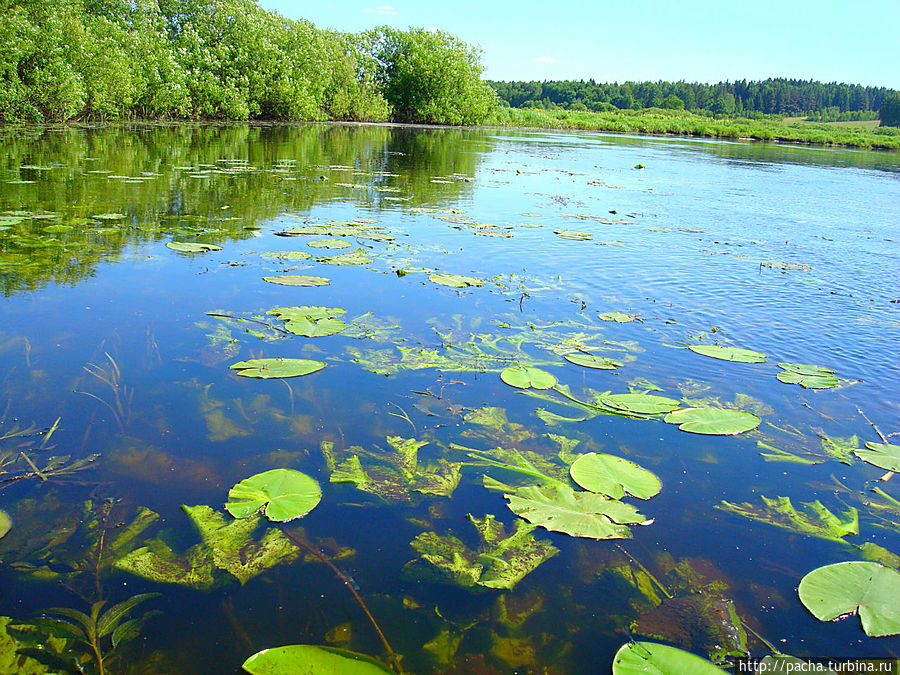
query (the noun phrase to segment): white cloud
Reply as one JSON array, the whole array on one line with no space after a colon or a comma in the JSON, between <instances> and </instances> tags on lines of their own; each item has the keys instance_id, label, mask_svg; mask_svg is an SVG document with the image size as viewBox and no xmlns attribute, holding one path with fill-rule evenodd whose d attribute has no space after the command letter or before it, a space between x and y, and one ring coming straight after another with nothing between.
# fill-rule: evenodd
<instances>
[{"instance_id":1,"label":"white cloud","mask_svg":"<svg viewBox=\"0 0 900 675\"><path fill-rule=\"evenodd\" d=\"M555 59L550 56L541 56L534 59L534 61L546 64L555 64Z\"/></svg>"},{"instance_id":2,"label":"white cloud","mask_svg":"<svg viewBox=\"0 0 900 675\"><path fill-rule=\"evenodd\" d=\"M362 11L368 13L375 13L379 15L391 15L389 16L398 15L394 7L385 5L386 6L380 6L376 8L367 8Z\"/></svg>"}]
</instances>

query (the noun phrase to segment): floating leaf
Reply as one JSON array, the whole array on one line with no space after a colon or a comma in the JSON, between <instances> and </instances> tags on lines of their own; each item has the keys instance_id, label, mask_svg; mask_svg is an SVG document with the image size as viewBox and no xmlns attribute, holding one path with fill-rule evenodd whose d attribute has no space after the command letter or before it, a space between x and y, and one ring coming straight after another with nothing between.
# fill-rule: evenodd
<instances>
[{"instance_id":1,"label":"floating leaf","mask_svg":"<svg viewBox=\"0 0 900 675\"><path fill-rule=\"evenodd\" d=\"M803 388L816 389L830 388L838 385L840 380L834 375L835 370L809 364L789 363L778 363L783 370L777 374L777 379L782 382L792 384L800 384Z\"/></svg>"},{"instance_id":2,"label":"floating leaf","mask_svg":"<svg viewBox=\"0 0 900 675\"><path fill-rule=\"evenodd\" d=\"M590 240L593 238L593 234L588 232L569 230L555 230L554 233L561 238L571 240L581 241Z\"/></svg>"},{"instance_id":3,"label":"floating leaf","mask_svg":"<svg viewBox=\"0 0 900 675\"><path fill-rule=\"evenodd\" d=\"M757 428L761 421L759 417L750 412L717 408L686 408L671 412L664 417L665 422L679 425L680 430L698 434L721 435L735 435Z\"/></svg>"},{"instance_id":4,"label":"floating leaf","mask_svg":"<svg viewBox=\"0 0 900 675\"><path fill-rule=\"evenodd\" d=\"M647 519L631 506L603 495L587 492L578 492L563 486L544 488L530 485L505 496L509 501L509 509L531 523L548 529L579 537L598 539L631 538L631 532L626 524L648 524Z\"/></svg>"},{"instance_id":5,"label":"floating leaf","mask_svg":"<svg viewBox=\"0 0 900 675\"><path fill-rule=\"evenodd\" d=\"M230 489L225 509L236 518L246 518L255 514L265 506L265 515L270 520L280 522L290 521L305 516L321 501L321 489L316 481L304 473L290 469L275 469L260 473L243 480Z\"/></svg>"},{"instance_id":6,"label":"floating leaf","mask_svg":"<svg viewBox=\"0 0 900 675\"><path fill-rule=\"evenodd\" d=\"M341 249L348 248L352 245L345 240L336 238L329 238L327 239L320 239L307 242L307 245L311 247L331 249Z\"/></svg>"},{"instance_id":7,"label":"floating leaf","mask_svg":"<svg viewBox=\"0 0 900 675\"><path fill-rule=\"evenodd\" d=\"M661 482L656 475L635 463L623 458L608 454L596 453L588 453L578 457L570 468L570 475L577 484L586 490L607 495L615 499L621 499L626 492L640 499L648 499L661 491Z\"/></svg>"},{"instance_id":8,"label":"floating leaf","mask_svg":"<svg viewBox=\"0 0 900 675\"><path fill-rule=\"evenodd\" d=\"M708 661L691 653L671 646L641 641L627 643L620 648L614 657L612 668L613 675L722 675L726 672Z\"/></svg>"},{"instance_id":9,"label":"floating leaf","mask_svg":"<svg viewBox=\"0 0 900 675\"><path fill-rule=\"evenodd\" d=\"M242 668L252 675L299 675L315 673L317 675L384 675L392 672L379 662L365 655L333 647L309 645L291 645L262 650L249 658L242 664Z\"/></svg>"},{"instance_id":10,"label":"floating leaf","mask_svg":"<svg viewBox=\"0 0 900 675\"><path fill-rule=\"evenodd\" d=\"M605 321L624 323L631 322L636 319L636 315L617 311L612 311L599 314L599 318Z\"/></svg>"},{"instance_id":11,"label":"floating leaf","mask_svg":"<svg viewBox=\"0 0 900 675\"><path fill-rule=\"evenodd\" d=\"M261 254L262 257L269 258L274 258L282 260L295 260L308 259L312 256L310 253L303 251L275 251L271 252L266 252Z\"/></svg>"},{"instance_id":12,"label":"floating leaf","mask_svg":"<svg viewBox=\"0 0 900 675\"><path fill-rule=\"evenodd\" d=\"M621 362L605 357L579 352L577 353L565 354L564 358L571 363L585 367L597 369L614 369L623 365Z\"/></svg>"},{"instance_id":13,"label":"floating leaf","mask_svg":"<svg viewBox=\"0 0 900 675\"><path fill-rule=\"evenodd\" d=\"M869 463L881 468L896 472L900 472L900 445L884 443L865 442L867 450L859 449L853 451L856 456ZM2 526L0 526L0 531L2 531Z\"/></svg>"},{"instance_id":14,"label":"floating leaf","mask_svg":"<svg viewBox=\"0 0 900 675\"><path fill-rule=\"evenodd\" d=\"M180 242L172 241L166 243L165 246L170 249L185 253L202 253L210 251L215 251L222 250L222 247L214 244L210 244L193 242Z\"/></svg>"},{"instance_id":15,"label":"floating leaf","mask_svg":"<svg viewBox=\"0 0 900 675\"><path fill-rule=\"evenodd\" d=\"M831 621L858 612L862 622L863 629L868 636L877 637L900 634L900 572L873 562L852 561L827 565L811 571L801 579L798 589L800 600L809 611L821 621Z\"/></svg>"},{"instance_id":16,"label":"floating leaf","mask_svg":"<svg viewBox=\"0 0 900 675\"><path fill-rule=\"evenodd\" d=\"M282 275L276 276L262 277L267 282L281 285L305 287L309 287L324 286L330 283L329 279L322 277L299 275Z\"/></svg>"},{"instance_id":17,"label":"floating leaf","mask_svg":"<svg viewBox=\"0 0 900 675\"><path fill-rule=\"evenodd\" d=\"M2 539L10 530L12 526L12 521L8 514L4 511L0 509L0 539Z\"/></svg>"},{"instance_id":18,"label":"floating leaf","mask_svg":"<svg viewBox=\"0 0 900 675\"><path fill-rule=\"evenodd\" d=\"M508 535L502 523L497 522L494 516L489 514L482 519L475 518L469 513L468 518L478 531L482 544L477 550L468 549L463 542L453 535L440 536L433 532L423 532L409 544L420 554L420 558L407 564L405 571L466 587L476 585L489 588L510 589L529 573L559 551L547 541L535 540L531 533L536 527L521 520L515 521L515 532Z\"/></svg>"},{"instance_id":19,"label":"floating leaf","mask_svg":"<svg viewBox=\"0 0 900 675\"><path fill-rule=\"evenodd\" d=\"M689 349L694 352L699 354L718 359L736 362L749 363L760 363L766 360L766 355L759 352L747 349L732 347L726 347L715 345L689 345Z\"/></svg>"},{"instance_id":20,"label":"floating leaf","mask_svg":"<svg viewBox=\"0 0 900 675\"><path fill-rule=\"evenodd\" d=\"M435 283L446 286L462 288L463 287L479 287L484 285L484 281L480 279L466 276L449 274L435 273L429 276L429 280Z\"/></svg>"},{"instance_id":21,"label":"floating leaf","mask_svg":"<svg viewBox=\"0 0 900 675\"><path fill-rule=\"evenodd\" d=\"M315 259L316 262L324 264L343 265L364 265L373 262L373 259L359 252L351 252L335 256L319 257Z\"/></svg>"},{"instance_id":22,"label":"floating leaf","mask_svg":"<svg viewBox=\"0 0 900 675\"><path fill-rule=\"evenodd\" d=\"M318 306L297 306L293 307L276 307L266 313L275 316L285 321L285 330L297 335L308 337L316 337L333 335L343 330L347 325L336 317L346 314L346 310L339 308L333 308Z\"/></svg>"},{"instance_id":23,"label":"floating leaf","mask_svg":"<svg viewBox=\"0 0 900 675\"><path fill-rule=\"evenodd\" d=\"M750 503L737 504L724 501L715 507L756 521L765 523L797 533L833 541L843 541L842 537L857 535L859 531L858 514L857 510L851 507L841 515L837 515L828 510L819 500L809 503L801 503L801 510L796 510L789 497L778 497L772 499L762 496L765 507L754 506Z\"/></svg>"},{"instance_id":24,"label":"floating leaf","mask_svg":"<svg viewBox=\"0 0 900 675\"><path fill-rule=\"evenodd\" d=\"M674 411L680 406L679 401L670 398L648 394L613 394L599 396L597 400L603 406L632 413L652 415Z\"/></svg>"},{"instance_id":25,"label":"floating leaf","mask_svg":"<svg viewBox=\"0 0 900 675\"><path fill-rule=\"evenodd\" d=\"M514 387L524 389L532 388L537 389L549 389L553 387L557 384L557 379L551 374L541 369L529 366L513 366L505 369L500 373L501 379L507 384Z\"/></svg>"},{"instance_id":26,"label":"floating leaf","mask_svg":"<svg viewBox=\"0 0 900 675\"><path fill-rule=\"evenodd\" d=\"M291 358L266 358L262 359L253 359L232 364L230 368L240 371L236 374L243 376L264 379L294 377L314 373L324 368L326 364L319 361Z\"/></svg>"}]
</instances>

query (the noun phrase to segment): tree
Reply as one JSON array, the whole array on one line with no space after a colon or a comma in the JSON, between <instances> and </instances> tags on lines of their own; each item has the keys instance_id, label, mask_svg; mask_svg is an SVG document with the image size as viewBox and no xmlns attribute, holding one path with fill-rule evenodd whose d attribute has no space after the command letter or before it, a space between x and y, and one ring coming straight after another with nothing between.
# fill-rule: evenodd
<instances>
[{"instance_id":1,"label":"tree","mask_svg":"<svg viewBox=\"0 0 900 675\"><path fill-rule=\"evenodd\" d=\"M479 78L483 69L480 60L480 52L454 37L442 32L416 28L404 31L385 26L365 33L364 40L368 43L367 50L376 63L375 76L381 85L384 96L393 109L393 117L396 121L456 125L469 125L481 123L497 105L496 93Z\"/></svg>"},{"instance_id":2,"label":"tree","mask_svg":"<svg viewBox=\"0 0 900 675\"><path fill-rule=\"evenodd\" d=\"M879 118L881 121L881 126L896 126L900 127L900 93L895 93L885 97L879 109Z\"/></svg>"},{"instance_id":3,"label":"tree","mask_svg":"<svg viewBox=\"0 0 900 675\"><path fill-rule=\"evenodd\" d=\"M663 100L660 107L664 109L680 110L685 108L684 101L674 94L670 94Z\"/></svg>"}]
</instances>

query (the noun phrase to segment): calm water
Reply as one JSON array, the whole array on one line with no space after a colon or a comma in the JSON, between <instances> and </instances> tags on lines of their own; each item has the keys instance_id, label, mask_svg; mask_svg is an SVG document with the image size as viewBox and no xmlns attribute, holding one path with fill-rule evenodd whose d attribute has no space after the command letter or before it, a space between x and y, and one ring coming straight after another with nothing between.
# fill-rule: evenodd
<instances>
[{"instance_id":1,"label":"calm water","mask_svg":"<svg viewBox=\"0 0 900 675\"><path fill-rule=\"evenodd\" d=\"M51 606L86 610L100 598L114 604L139 593L156 592L132 616L152 611L135 639L108 653L106 673L234 673L251 653L284 643L332 644L387 660L380 640L341 580L314 558L258 565L243 585L213 560L182 506L208 505L232 522L222 507L232 485L256 473L282 467L305 471L322 485L322 502L293 528L349 576L410 673L604 673L630 632L713 657L732 605L743 624L788 654L896 657L900 638L867 638L855 617L823 624L805 610L795 592L801 576L826 563L864 559L863 544L878 544L880 560L900 553L899 479L876 483L884 471L855 459L848 450L880 439L863 414L885 434L900 432L897 356L900 352L900 156L838 150L568 133L317 126L3 130L0 158L0 438L0 507L14 523L0 543L0 615L22 625ZM524 487L532 479L478 463L459 445L473 450L518 449L564 473L560 450L609 453L635 461L661 478L662 491L647 501L628 498L653 523L632 526L633 538L598 541L535 528L531 536L559 550L508 590L460 583L409 545L416 537L454 537L474 579L501 554L481 542L470 519L492 514L511 533L519 519L481 476ZM501 381L499 371L519 363L552 372L573 396L650 391L692 405L739 408L761 416L758 430L731 437L685 433L672 424L592 412L550 390L531 397ZM857 508L860 534L827 538L767 524L718 507L744 503L764 514L763 497L789 497L796 507L816 501L840 517ZM268 309L293 306L341 308L345 331L317 338L289 334ZM317 359L328 366L305 377L264 380L238 377L230 364L265 356ZM779 382L777 362L811 363L835 370L841 386L819 391ZM732 363L691 352L687 344L737 346L766 353L766 363ZM414 472L401 474L387 436L424 441ZM140 577L127 562L143 550L168 563L169 582ZM430 474L458 469L461 479L449 497L414 491ZM261 525L227 558L238 567L259 560L258 542L272 526ZM585 369L562 358L579 350L610 357L623 364L614 370ZM356 454L375 488L329 481ZM285 274L327 277L327 287L292 287L262 280ZM484 285L449 288L429 279L434 272L476 278ZM170 241L216 244L221 250L186 255L165 246ZM630 323L605 322L597 315L611 310L636 315ZM751 631L747 649L758 657L770 651ZM324 237L347 242L342 250L308 245ZM355 252L350 265L315 259ZM94 454L100 455L79 471L66 470ZM309 235L278 236L297 227ZM67 458L45 470L51 456Z\"/></svg>"}]
</instances>

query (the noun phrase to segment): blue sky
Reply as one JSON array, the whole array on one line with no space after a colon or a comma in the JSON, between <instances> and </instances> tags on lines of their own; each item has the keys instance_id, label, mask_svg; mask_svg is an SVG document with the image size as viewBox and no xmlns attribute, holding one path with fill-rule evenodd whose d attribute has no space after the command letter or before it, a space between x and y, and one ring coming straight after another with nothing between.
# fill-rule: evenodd
<instances>
[{"instance_id":1,"label":"blue sky","mask_svg":"<svg viewBox=\"0 0 900 675\"><path fill-rule=\"evenodd\" d=\"M634 80L682 80L704 82L785 77L886 86L900 90L900 0L660 0L579 1L575 0L511 1L477 0L345 0L305 3L282 0L260 0L262 6L290 18L305 18L320 27L354 32L385 24L405 29L411 26L440 29L482 48L486 79L593 79L603 82Z\"/></svg>"}]
</instances>

